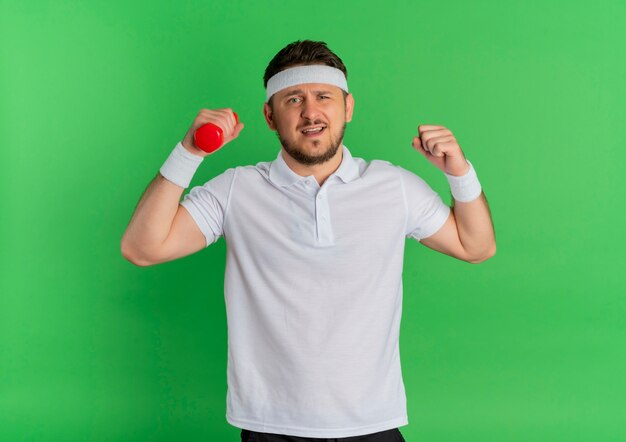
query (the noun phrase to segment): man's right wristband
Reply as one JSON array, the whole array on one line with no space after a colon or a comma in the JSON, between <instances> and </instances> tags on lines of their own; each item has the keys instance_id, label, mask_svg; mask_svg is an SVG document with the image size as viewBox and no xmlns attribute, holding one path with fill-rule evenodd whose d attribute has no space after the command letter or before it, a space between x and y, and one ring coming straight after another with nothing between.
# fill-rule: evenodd
<instances>
[{"instance_id":1,"label":"man's right wristband","mask_svg":"<svg viewBox=\"0 0 626 442\"><path fill-rule=\"evenodd\" d=\"M183 188L187 188L190 184L191 180L197 169L204 159L205 158L191 153L179 142L175 147L160 169L160 174L169 181Z\"/></svg>"}]
</instances>

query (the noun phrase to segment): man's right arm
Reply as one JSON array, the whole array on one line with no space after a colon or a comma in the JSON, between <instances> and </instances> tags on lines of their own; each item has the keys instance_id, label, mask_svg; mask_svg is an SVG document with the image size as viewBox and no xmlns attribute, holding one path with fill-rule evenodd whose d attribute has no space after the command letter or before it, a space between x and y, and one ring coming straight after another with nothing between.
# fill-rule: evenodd
<instances>
[{"instance_id":1,"label":"man's right arm","mask_svg":"<svg viewBox=\"0 0 626 442\"><path fill-rule=\"evenodd\" d=\"M146 266L169 261L197 252L206 246L206 240L203 234L189 213L179 202L184 189L166 179L159 173L153 180L145 191L138 204L121 241L121 250L123 257L137 266Z\"/></svg>"},{"instance_id":2,"label":"man's right arm","mask_svg":"<svg viewBox=\"0 0 626 442\"><path fill-rule=\"evenodd\" d=\"M205 236L185 207L179 203L184 189L181 183L177 184L165 178L161 173L168 174L162 170L154 178L140 199L121 241L121 250L123 257L137 266L147 266L173 260L197 252L208 245ZM181 144L191 154L204 157L209 155L195 146L193 136L195 130L208 122L218 125L224 130L224 141L221 148L239 135L244 125L235 119L231 108L214 110L202 109L188 131Z\"/></svg>"}]
</instances>

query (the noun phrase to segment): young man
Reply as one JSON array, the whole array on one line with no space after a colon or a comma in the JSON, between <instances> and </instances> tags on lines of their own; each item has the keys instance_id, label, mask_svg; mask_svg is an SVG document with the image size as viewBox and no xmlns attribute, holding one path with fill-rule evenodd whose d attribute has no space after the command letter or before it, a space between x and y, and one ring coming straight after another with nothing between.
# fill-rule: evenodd
<instances>
[{"instance_id":1,"label":"young man","mask_svg":"<svg viewBox=\"0 0 626 442\"><path fill-rule=\"evenodd\" d=\"M399 352L399 330L402 307L402 272L405 240L410 237L435 250L471 263L480 263L495 254L495 236L489 209L475 172L449 130L442 126L420 125L412 146L447 176L455 202L451 209L418 175L383 160L366 161L353 155L343 143L344 131L353 114L354 98L348 91L346 67L325 43L306 40L293 42L277 53L265 71L266 101L262 112L270 129L276 131L282 148L274 161L230 168L201 186L193 187L179 204L180 198L206 153L194 145L193 132L208 121L225 128L224 145L236 138L243 128L230 109L201 110L182 142L178 143L140 201L121 242L123 257L140 266L162 263L194 253L224 237L227 244L225 292L229 339L228 362L227 422L242 429L241 440L268 441L403 441L398 427L408 424Z\"/></svg>"}]
</instances>

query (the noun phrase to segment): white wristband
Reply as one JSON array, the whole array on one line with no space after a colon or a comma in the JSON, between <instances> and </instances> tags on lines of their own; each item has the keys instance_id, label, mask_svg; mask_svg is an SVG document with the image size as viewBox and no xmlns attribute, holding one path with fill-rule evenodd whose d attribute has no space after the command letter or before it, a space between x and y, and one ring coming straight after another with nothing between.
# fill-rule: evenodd
<instances>
[{"instance_id":1,"label":"white wristband","mask_svg":"<svg viewBox=\"0 0 626 442\"><path fill-rule=\"evenodd\" d=\"M194 174L204 158L194 154L186 150L180 141L175 147L160 169L160 174L169 181L183 188L187 188Z\"/></svg>"},{"instance_id":2,"label":"white wristband","mask_svg":"<svg viewBox=\"0 0 626 442\"><path fill-rule=\"evenodd\" d=\"M456 201L463 202L469 202L475 200L481 195L482 189L474 168L470 161L466 159L467 163L471 166L469 170L464 176L455 176L444 173L445 174L450 186L452 195Z\"/></svg>"}]
</instances>

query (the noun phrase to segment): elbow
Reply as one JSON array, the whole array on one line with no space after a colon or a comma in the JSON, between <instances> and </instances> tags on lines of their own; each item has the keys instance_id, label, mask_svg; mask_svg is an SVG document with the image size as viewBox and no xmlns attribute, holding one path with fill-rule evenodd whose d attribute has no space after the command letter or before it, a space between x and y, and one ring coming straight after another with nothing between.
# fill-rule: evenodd
<instances>
[{"instance_id":1,"label":"elbow","mask_svg":"<svg viewBox=\"0 0 626 442\"><path fill-rule=\"evenodd\" d=\"M122 241L121 246L121 253L124 259L135 265L139 267L146 267L154 264L154 263L142 257L130 248L128 246L125 242Z\"/></svg>"},{"instance_id":2,"label":"elbow","mask_svg":"<svg viewBox=\"0 0 626 442\"><path fill-rule=\"evenodd\" d=\"M139 260L141 259L130 258L126 256L124 256L125 259L136 266L141 267L147 267L153 265L153 263L147 261Z\"/></svg>"},{"instance_id":3,"label":"elbow","mask_svg":"<svg viewBox=\"0 0 626 442\"><path fill-rule=\"evenodd\" d=\"M490 249L485 253L481 255L468 259L467 262L474 264L478 264L483 262L491 258L495 255L496 251L496 250L495 242Z\"/></svg>"}]
</instances>

